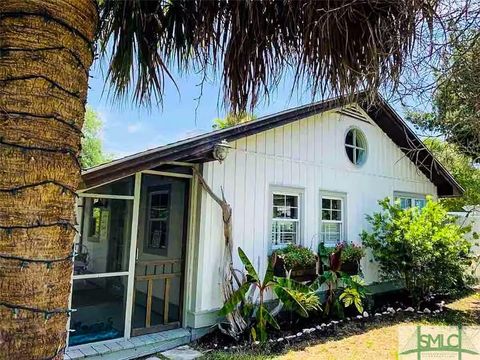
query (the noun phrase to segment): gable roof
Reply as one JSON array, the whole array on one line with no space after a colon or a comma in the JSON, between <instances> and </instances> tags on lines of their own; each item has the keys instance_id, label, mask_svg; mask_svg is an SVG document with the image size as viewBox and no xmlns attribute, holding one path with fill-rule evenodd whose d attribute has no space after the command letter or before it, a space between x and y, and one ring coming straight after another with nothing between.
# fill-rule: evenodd
<instances>
[{"instance_id":1,"label":"gable roof","mask_svg":"<svg viewBox=\"0 0 480 360\"><path fill-rule=\"evenodd\" d=\"M310 116L340 107L345 104L342 98L334 98L290 109L235 126L211 132L127 156L86 170L81 173L85 187L93 187L112 180L131 175L136 172L153 168L169 162L189 162L200 163L213 160L212 153L214 146L224 140L229 142L299 120ZM419 138L385 100L379 96L379 100L374 105L368 105L360 93L357 103L382 130L414 163L437 188L439 196L445 197L462 195L464 190L453 177L425 146Z\"/></svg>"}]
</instances>

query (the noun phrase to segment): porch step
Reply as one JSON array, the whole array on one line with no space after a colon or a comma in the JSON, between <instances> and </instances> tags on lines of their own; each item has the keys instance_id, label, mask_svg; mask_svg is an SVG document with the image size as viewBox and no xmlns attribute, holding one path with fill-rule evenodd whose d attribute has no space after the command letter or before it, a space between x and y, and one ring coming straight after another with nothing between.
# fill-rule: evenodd
<instances>
[{"instance_id":1,"label":"porch step","mask_svg":"<svg viewBox=\"0 0 480 360\"><path fill-rule=\"evenodd\" d=\"M199 358L203 355L202 353L198 351L193 349L187 345L183 346L181 346L174 349L163 352L160 354L164 357L171 360L193 360Z\"/></svg>"},{"instance_id":2,"label":"porch step","mask_svg":"<svg viewBox=\"0 0 480 360\"><path fill-rule=\"evenodd\" d=\"M192 339L190 330L181 328L157 333L134 337L127 340L122 339L103 341L103 342L81 345L68 348L65 355L65 360L87 359L90 360L126 360L135 359L175 348L190 343Z\"/></svg>"}]
</instances>

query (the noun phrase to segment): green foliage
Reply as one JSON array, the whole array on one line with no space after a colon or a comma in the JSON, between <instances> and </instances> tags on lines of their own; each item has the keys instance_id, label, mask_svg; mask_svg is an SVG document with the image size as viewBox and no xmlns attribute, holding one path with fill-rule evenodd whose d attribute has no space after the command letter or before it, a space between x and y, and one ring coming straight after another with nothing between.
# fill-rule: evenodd
<instances>
[{"instance_id":1,"label":"green foliage","mask_svg":"<svg viewBox=\"0 0 480 360\"><path fill-rule=\"evenodd\" d=\"M86 169L112 160L112 156L104 153L102 141L100 135L102 129L103 123L97 112L95 112L92 108L87 106L86 110L84 123L82 133L83 131L82 145L81 162L82 168Z\"/></svg>"},{"instance_id":2,"label":"green foliage","mask_svg":"<svg viewBox=\"0 0 480 360\"><path fill-rule=\"evenodd\" d=\"M279 330L279 326L275 319L274 315L268 308L265 301L265 295L267 291L273 291L277 296L283 307L288 310L293 311L304 317L308 317L308 311L320 310L320 303L318 298L315 293L306 286L291 279L275 277L273 275L273 268L275 257L268 261L268 266L262 282L251 262L241 248L238 248L239 256L245 268L246 274L246 280L225 303L219 313L220 316L224 316L239 308L242 314L250 325L252 337L263 342L267 341L267 331L268 325ZM252 300L254 296L258 293L258 301Z\"/></svg>"},{"instance_id":3,"label":"green foliage","mask_svg":"<svg viewBox=\"0 0 480 360\"><path fill-rule=\"evenodd\" d=\"M449 215L442 205L433 201L428 196L426 206L421 209L414 207L407 209L401 209L399 202L390 203L389 198L379 201L382 211L366 217L368 221L372 226L372 232L363 231L361 237L364 245L372 249L374 258L378 261L382 277L386 279L401 280L414 299L418 303L431 292L451 291L455 289L461 290L465 283L465 272L471 261L469 256L470 245L464 236L470 228L462 228L456 224L455 219Z\"/></svg>"},{"instance_id":4,"label":"green foliage","mask_svg":"<svg viewBox=\"0 0 480 360\"><path fill-rule=\"evenodd\" d=\"M315 266L317 261L316 256L314 252L307 248L292 244L288 244L286 247L275 251L272 256L277 256L281 258L284 262L285 266L287 270L308 268Z\"/></svg>"},{"instance_id":5,"label":"green foliage","mask_svg":"<svg viewBox=\"0 0 480 360\"><path fill-rule=\"evenodd\" d=\"M438 139L425 139L425 144L440 161L446 167L465 190L464 194L460 197L448 198L441 199L441 203L445 206L448 211L463 211L463 207L480 204L480 169L473 166L473 159L461 152L457 146Z\"/></svg>"},{"instance_id":6,"label":"green foliage","mask_svg":"<svg viewBox=\"0 0 480 360\"><path fill-rule=\"evenodd\" d=\"M475 159L480 156L480 113L478 105L478 99L480 95L480 52L480 31L475 32L465 32L463 36L453 40L451 55L447 60L444 67L438 71L437 76L438 87L434 97L433 111L429 113L410 113L408 119L414 123L421 130L442 134L448 142L456 145L458 149L468 156Z\"/></svg>"},{"instance_id":7,"label":"green foliage","mask_svg":"<svg viewBox=\"0 0 480 360\"><path fill-rule=\"evenodd\" d=\"M322 272L318 279L312 284L312 288L316 288L318 291L322 291L321 285L327 286L327 294L324 309L324 314L327 315L333 312L338 316L343 317L343 309L354 304L358 312L363 312L363 299L368 295L362 278L357 275L351 276L340 271L342 264L342 256L344 244L340 244L332 251L321 243L319 246L319 255L322 266Z\"/></svg>"},{"instance_id":8,"label":"green foliage","mask_svg":"<svg viewBox=\"0 0 480 360\"><path fill-rule=\"evenodd\" d=\"M359 262L365 255L365 249L360 245L354 244L346 241L341 243L342 247L341 258L342 263L351 262ZM319 243L319 251L328 255L334 252L336 248L332 247L326 247L323 243ZM321 250L320 247L324 247Z\"/></svg>"},{"instance_id":9,"label":"green foliage","mask_svg":"<svg viewBox=\"0 0 480 360\"><path fill-rule=\"evenodd\" d=\"M252 114L245 112L241 112L237 114L233 113L229 113L225 118L215 118L213 122L215 123L212 125L213 129L223 129L251 121L256 119L256 116Z\"/></svg>"},{"instance_id":10,"label":"green foliage","mask_svg":"<svg viewBox=\"0 0 480 360\"><path fill-rule=\"evenodd\" d=\"M363 313L363 299L367 297L367 293L364 280L358 275L355 275L350 277L342 277L342 281L345 286L342 292L339 297L339 300L343 302L344 307L348 307L353 304L356 308L359 313Z\"/></svg>"}]
</instances>

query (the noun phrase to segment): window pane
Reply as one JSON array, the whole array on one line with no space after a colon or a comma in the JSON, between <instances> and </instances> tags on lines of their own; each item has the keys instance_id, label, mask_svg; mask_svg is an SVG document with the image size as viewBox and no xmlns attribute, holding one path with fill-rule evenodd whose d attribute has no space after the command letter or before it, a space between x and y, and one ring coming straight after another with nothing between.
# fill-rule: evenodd
<instances>
[{"instance_id":1,"label":"window pane","mask_svg":"<svg viewBox=\"0 0 480 360\"><path fill-rule=\"evenodd\" d=\"M332 215L331 220L340 221L341 221L341 211L333 210L332 211Z\"/></svg>"},{"instance_id":2,"label":"window pane","mask_svg":"<svg viewBox=\"0 0 480 360\"><path fill-rule=\"evenodd\" d=\"M415 206L421 208L422 208L426 205L426 201L423 199L415 199Z\"/></svg>"},{"instance_id":3,"label":"window pane","mask_svg":"<svg viewBox=\"0 0 480 360\"><path fill-rule=\"evenodd\" d=\"M358 164L362 164L364 162L366 153L365 150L357 149L356 162Z\"/></svg>"},{"instance_id":4,"label":"window pane","mask_svg":"<svg viewBox=\"0 0 480 360\"><path fill-rule=\"evenodd\" d=\"M131 235L131 229L133 200L86 198L82 198L79 207L82 208L80 212L81 233L76 239L75 248L77 255L74 261L74 275L127 271L129 258L129 247Z\"/></svg>"},{"instance_id":5,"label":"window pane","mask_svg":"<svg viewBox=\"0 0 480 360\"><path fill-rule=\"evenodd\" d=\"M169 192L162 192L160 193L152 193L150 196L150 207L149 212L150 219L161 219L165 220L168 218L169 196Z\"/></svg>"},{"instance_id":6,"label":"window pane","mask_svg":"<svg viewBox=\"0 0 480 360\"><path fill-rule=\"evenodd\" d=\"M286 196L286 205L292 207L298 207L298 197L296 196Z\"/></svg>"},{"instance_id":7,"label":"window pane","mask_svg":"<svg viewBox=\"0 0 480 360\"><path fill-rule=\"evenodd\" d=\"M322 208L325 209L330 209L331 207L331 200L326 198L322 198Z\"/></svg>"},{"instance_id":8,"label":"window pane","mask_svg":"<svg viewBox=\"0 0 480 360\"><path fill-rule=\"evenodd\" d=\"M339 210L341 210L341 200L335 199L336 200L331 200L332 202L332 209Z\"/></svg>"},{"instance_id":9,"label":"window pane","mask_svg":"<svg viewBox=\"0 0 480 360\"><path fill-rule=\"evenodd\" d=\"M282 207L274 206L273 209L273 218L284 218L285 216L285 208L283 205Z\"/></svg>"},{"instance_id":10,"label":"window pane","mask_svg":"<svg viewBox=\"0 0 480 360\"><path fill-rule=\"evenodd\" d=\"M278 245L290 243L295 243L297 238L297 223L292 221L272 221L272 241L274 245Z\"/></svg>"},{"instance_id":11,"label":"window pane","mask_svg":"<svg viewBox=\"0 0 480 360\"><path fill-rule=\"evenodd\" d=\"M354 142L353 138L354 138L353 134L353 130L349 130L347 134L345 139L345 143L351 145L353 145L353 140Z\"/></svg>"},{"instance_id":12,"label":"window pane","mask_svg":"<svg viewBox=\"0 0 480 360\"><path fill-rule=\"evenodd\" d=\"M406 209L411 207L412 203L410 198L400 198L400 205L402 209Z\"/></svg>"},{"instance_id":13,"label":"window pane","mask_svg":"<svg viewBox=\"0 0 480 360\"><path fill-rule=\"evenodd\" d=\"M162 220L157 221L151 221L150 226L149 241L147 247L151 249L159 249L166 248L167 243L166 238L167 240L167 222Z\"/></svg>"},{"instance_id":14,"label":"window pane","mask_svg":"<svg viewBox=\"0 0 480 360\"><path fill-rule=\"evenodd\" d=\"M341 224L339 223L322 223L322 238L323 242L329 245L334 245L342 240L341 237Z\"/></svg>"},{"instance_id":15,"label":"window pane","mask_svg":"<svg viewBox=\"0 0 480 360\"><path fill-rule=\"evenodd\" d=\"M327 210L322 210L322 220L332 220L331 217L331 211Z\"/></svg>"},{"instance_id":16,"label":"window pane","mask_svg":"<svg viewBox=\"0 0 480 360\"><path fill-rule=\"evenodd\" d=\"M350 147L346 147L346 152L349 159L353 164L354 162L354 149Z\"/></svg>"},{"instance_id":17,"label":"window pane","mask_svg":"<svg viewBox=\"0 0 480 360\"><path fill-rule=\"evenodd\" d=\"M91 189L85 192L90 193L97 194L120 195L126 195L133 196L134 186L134 175L126 178L118 180L114 182L97 187Z\"/></svg>"},{"instance_id":18,"label":"window pane","mask_svg":"<svg viewBox=\"0 0 480 360\"><path fill-rule=\"evenodd\" d=\"M282 206L286 205L285 204L285 195L275 194L273 196L273 205Z\"/></svg>"},{"instance_id":19,"label":"window pane","mask_svg":"<svg viewBox=\"0 0 480 360\"><path fill-rule=\"evenodd\" d=\"M74 280L73 284L72 303L72 307L78 311L72 313L70 326L75 332L70 333L69 342L70 346L122 337L124 333L125 319L125 309L127 282L127 276L118 277Z\"/></svg>"}]
</instances>

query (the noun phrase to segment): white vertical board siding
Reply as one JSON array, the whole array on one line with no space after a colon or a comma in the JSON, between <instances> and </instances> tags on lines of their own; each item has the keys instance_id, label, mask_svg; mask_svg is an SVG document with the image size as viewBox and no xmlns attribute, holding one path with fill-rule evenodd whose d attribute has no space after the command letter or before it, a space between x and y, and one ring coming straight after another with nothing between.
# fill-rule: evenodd
<instances>
[{"instance_id":1,"label":"white vertical board siding","mask_svg":"<svg viewBox=\"0 0 480 360\"><path fill-rule=\"evenodd\" d=\"M436 195L436 188L372 120L370 124L331 111L231 142L232 149L224 163L212 162L204 164L204 176L215 192L220 194L223 187L228 202L232 205L233 213L234 264L236 268L243 269L235 251L238 246L242 247L262 276L266 268L267 257L270 251L271 201L270 194L272 186L283 186L302 190L301 244L314 250L318 247L320 224L320 190L346 193L347 199L346 219L347 223L347 240L360 243L359 232L369 227L364 216L378 210L378 200L387 197L392 197L394 191ZM197 294L197 311L205 311L219 308L222 304L220 285L224 243L222 231L221 213L219 207L204 194L202 198L199 254L202 265L200 284L203 290ZM360 168L350 163L344 148L344 138L347 131L352 125L364 131L368 145L368 158ZM367 282L378 281L376 265L365 258L363 268Z\"/></svg>"}]
</instances>

